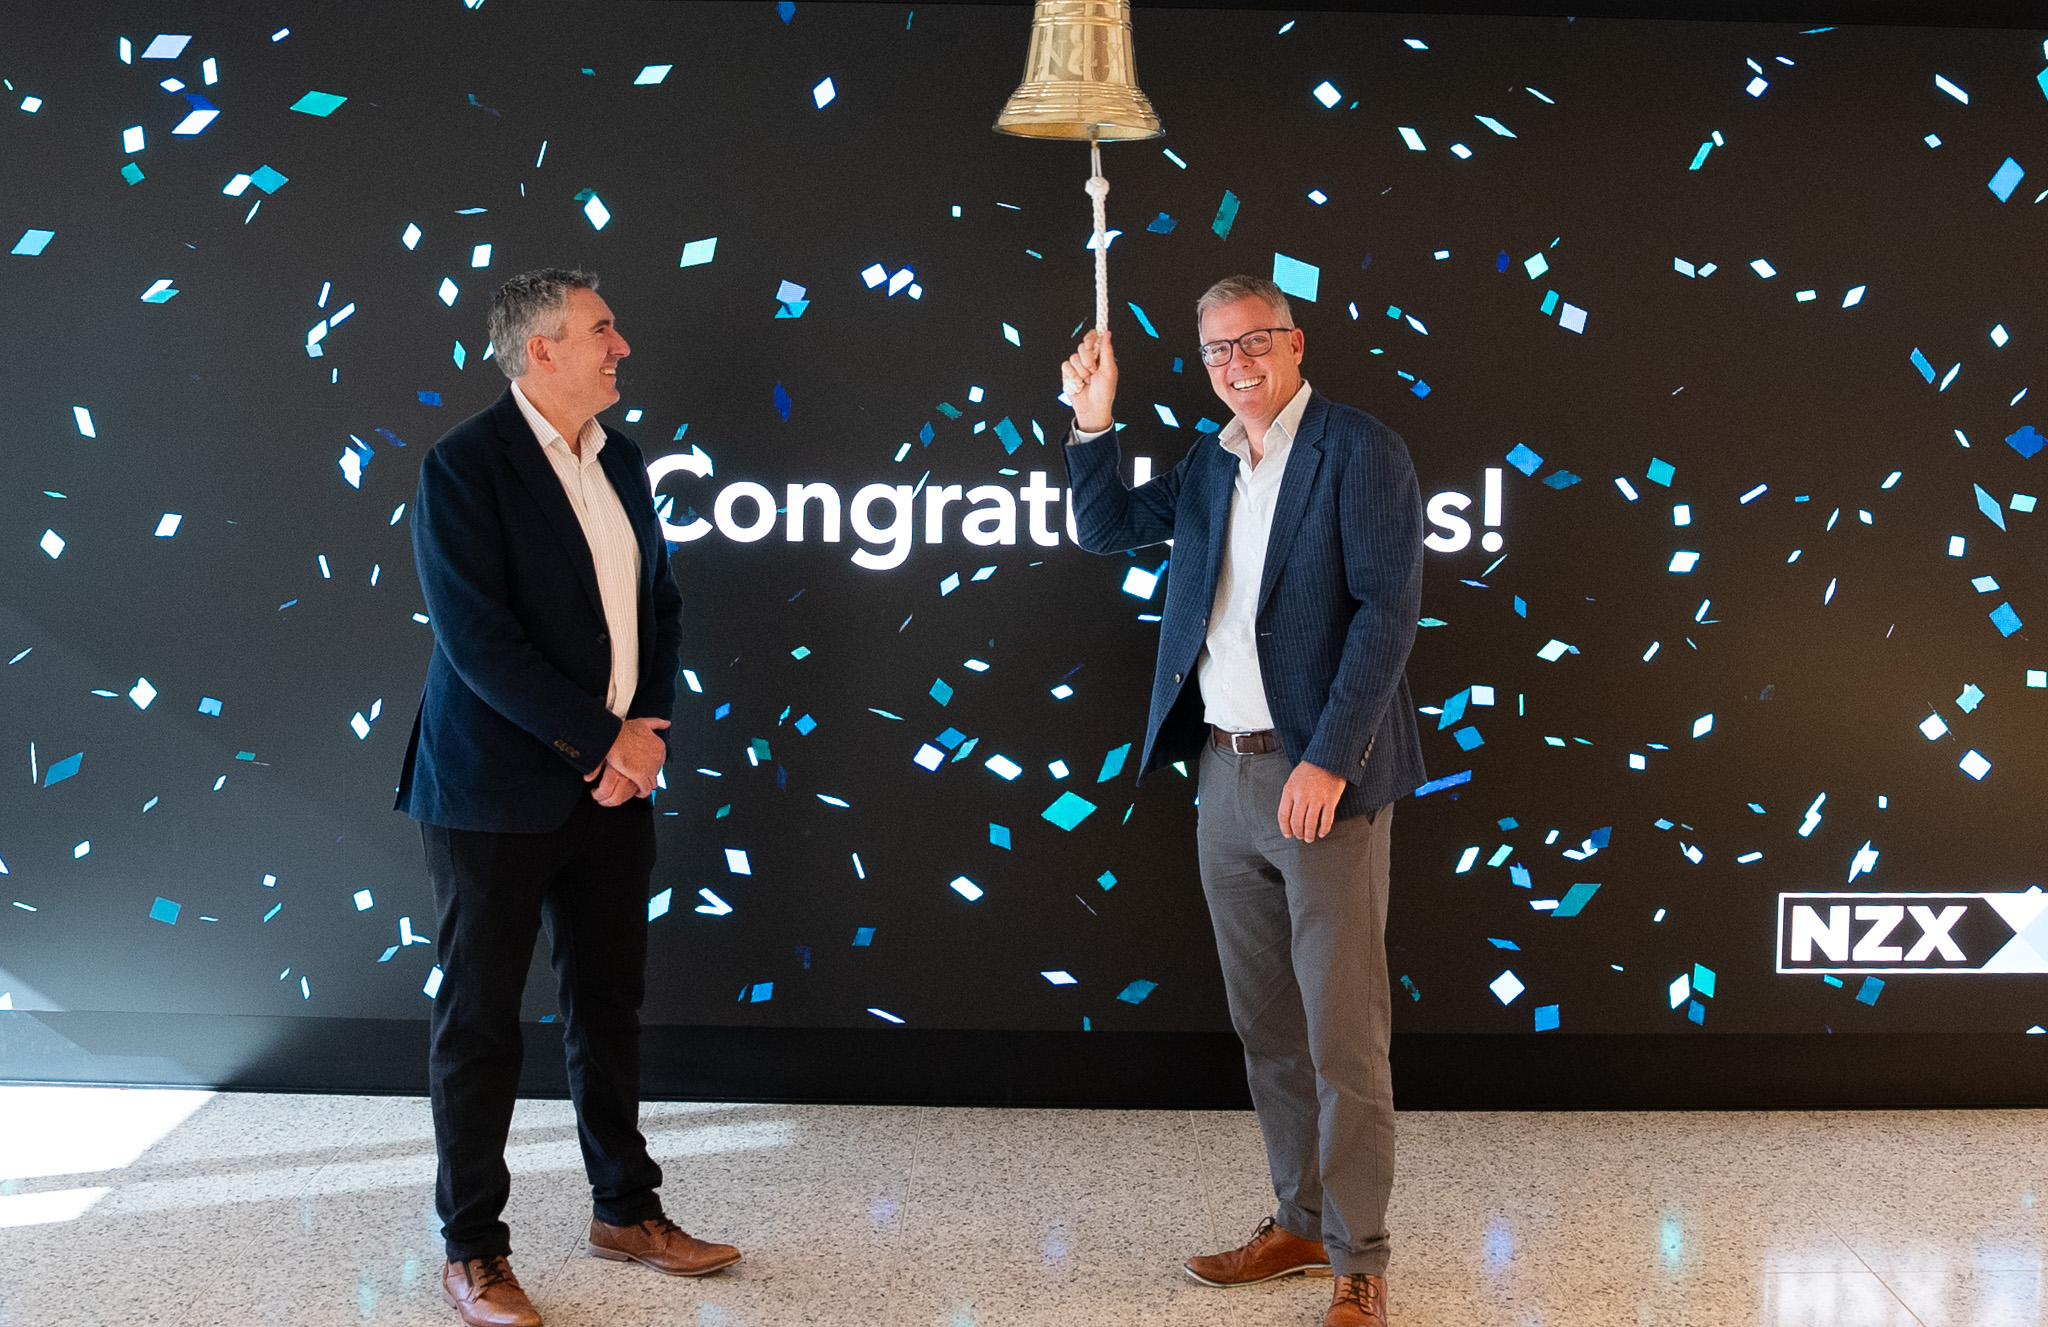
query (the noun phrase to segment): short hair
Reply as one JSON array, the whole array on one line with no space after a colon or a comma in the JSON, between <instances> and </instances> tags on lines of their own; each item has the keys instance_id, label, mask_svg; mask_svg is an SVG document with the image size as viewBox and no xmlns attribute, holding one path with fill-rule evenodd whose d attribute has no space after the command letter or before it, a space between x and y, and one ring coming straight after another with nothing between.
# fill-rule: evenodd
<instances>
[{"instance_id":1,"label":"short hair","mask_svg":"<svg viewBox=\"0 0 2048 1327\"><path fill-rule=\"evenodd\" d=\"M559 339L566 329L568 292L575 289L597 290L600 279L596 274L575 269L545 268L516 275L505 282L492 296L487 327L497 364L508 379L517 380L529 371L527 340L535 334Z\"/></svg>"},{"instance_id":2,"label":"short hair","mask_svg":"<svg viewBox=\"0 0 2048 1327\"><path fill-rule=\"evenodd\" d=\"M1280 288L1271 281L1251 275L1233 275L1217 281L1199 299L1196 306L1198 334L1201 320L1209 311L1248 298L1256 298L1268 304L1290 328L1294 325L1289 302Z\"/></svg>"}]
</instances>

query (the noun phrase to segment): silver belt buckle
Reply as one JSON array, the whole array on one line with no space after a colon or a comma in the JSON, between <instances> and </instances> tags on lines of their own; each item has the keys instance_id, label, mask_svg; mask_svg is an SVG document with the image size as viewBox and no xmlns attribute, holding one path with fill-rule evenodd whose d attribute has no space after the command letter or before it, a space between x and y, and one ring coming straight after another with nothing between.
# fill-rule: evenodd
<instances>
[{"instance_id":1,"label":"silver belt buckle","mask_svg":"<svg viewBox=\"0 0 2048 1327\"><path fill-rule=\"evenodd\" d=\"M1234 754L1243 755L1256 753L1239 748L1239 737L1248 737L1253 734L1247 733L1241 734L1233 732L1230 736L1231 749Z\"/></svg>"}]
</instances>

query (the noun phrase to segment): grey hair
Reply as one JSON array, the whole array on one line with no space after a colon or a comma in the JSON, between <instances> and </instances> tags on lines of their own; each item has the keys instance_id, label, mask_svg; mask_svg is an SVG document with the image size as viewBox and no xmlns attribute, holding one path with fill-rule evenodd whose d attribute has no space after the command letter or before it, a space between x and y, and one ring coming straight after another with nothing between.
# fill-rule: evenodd
<instances>
[{"instance_id":1,"label":"grey hair","mask_svg":"<svg viewBox=\"0 0 2048 1327\"><path fill-rule=\"evenodd\" d=\"M566 329L568 295L573 289L597 290L600 280L596 274L574 269L544 268L511 277L492 295L487 328L497 364L508 379L517 380L529 371L527 340L536 335L559 339Z\"/></svg>"},{"instance_id":2,"label":"grey hair","mask_svg":"<svg viewBox=\"0 0 2048 1327\"><path fill-rule=\"evenodd\" d=\"M1276 312L1283 323L1290 327L1294 325L1289 302L1280 288L1271 281L1251 275L1235 275L1218 280L1199 299L1196 306L1198 333L1202 318L1215 309L1248 298L1260 299Z\"/></svg>"}]
</instances>

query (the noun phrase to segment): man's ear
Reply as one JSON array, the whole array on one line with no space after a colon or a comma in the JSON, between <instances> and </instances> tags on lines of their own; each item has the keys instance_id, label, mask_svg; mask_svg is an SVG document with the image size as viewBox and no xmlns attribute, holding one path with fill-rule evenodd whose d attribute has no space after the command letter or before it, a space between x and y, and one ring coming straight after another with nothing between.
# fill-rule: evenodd
<instances>
[{"instance_id":1,"label":"man's ear","mask_svg":"<svg viewBox=\"0 0 2048 1327\"><path fill-rule=\"evenodd\" d=\"M551 368L553 367L550 341L545 337L536 335L528 338L527 347L529 362L533 364L546 364Z\"/></svg>"}]
</instances>

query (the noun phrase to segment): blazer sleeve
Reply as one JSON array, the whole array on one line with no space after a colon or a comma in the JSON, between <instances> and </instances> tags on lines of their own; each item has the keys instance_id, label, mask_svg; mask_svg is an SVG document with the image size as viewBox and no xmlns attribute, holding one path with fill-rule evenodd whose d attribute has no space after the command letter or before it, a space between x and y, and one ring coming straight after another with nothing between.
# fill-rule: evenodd
<instances>
[{"instance_id":1,"label":"blazer sleeve","mask_svg":"<svg viewBox=\"0 0 2048 1327\"><path fill-rule=\"evenodd\" d=\"M1125 487L1118 472L1119 450L1114 429L1087 442L1070 441L1064 448L1079 546L1090 553L1111 554L1171 540L1180 491L1199 443L1172 470L1133 490Z\"/></svg>"},{"instance_id":2,"label":"blazer sleeve","mask_svg":"<svg viewBox=\"0 0 2048 1327\"><path fill-rule=\"evenodd\" d=\"M1346 582L1355 604L1338 668L1322 712L1303 759L1357 784L1363 777L1372 739L1380 730L1401 681L1418 628L1423 578L1422 509L1418 483L1406 446L1393 432L1374 426L1343 473L1337 493Z\"/></svg>"},{"instance_id":3,"label":"blazer sleeve","mask_svg":"<svg viewBox=\"0 0 2048 1327\"><path fill-rule=\"evenodd\" d=\"M547 745L582 774L601 766L623 722L543 656L510 606L501 516L492 485L474 456L444 443L430 450L423 464L416 494L412 534L418 574L435 631L436 643L464 684L494 710Z\"/></svg>"}]
</instances>

